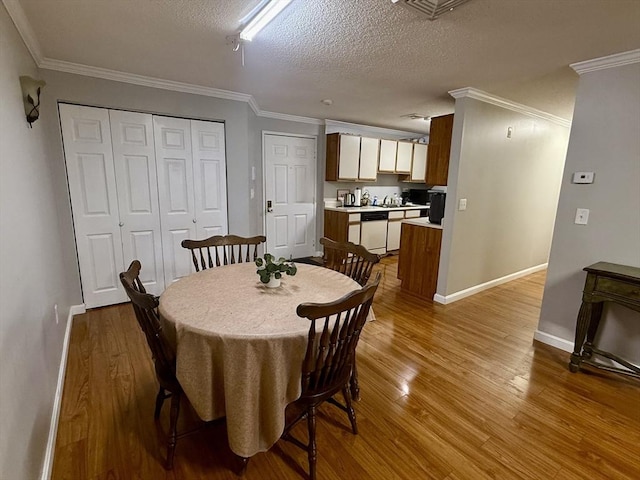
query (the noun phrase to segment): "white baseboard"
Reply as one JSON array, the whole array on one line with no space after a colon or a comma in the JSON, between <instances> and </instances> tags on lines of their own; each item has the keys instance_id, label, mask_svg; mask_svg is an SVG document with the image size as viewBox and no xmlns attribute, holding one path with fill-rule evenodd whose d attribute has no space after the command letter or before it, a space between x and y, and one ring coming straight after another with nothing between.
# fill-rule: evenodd
<instances>
[{"instance_id":1,"label":"white baseboard","mask_svg":"<svg viewBox=\"0 0 640 480\"><path fill-rule=\"evenodd\" d=\"M532 267L486 282L449 295L444 296L439 294L435 294L433 300L438 303L444 304L448 304L488 289L528 275L545 269L546 269L549 264L546 263Z\"/></svg>"},{"instance_id":2,"label":"white baseboard","mask_svg":"<svg viewBox=\"0 0 640 480\"><path fill-rule=\"evenodd\" d=\"M534 334L534 339L540 342L559 349L569 353L573 352L574 342L557 337L541 331L537 329Z\"/></svg>"},{"instance_id":3,"label":"white baseboard","mask_svg":"<svg viewBox=\"0 0 640 480\"><path fill-rule=\"evenodd\" d=\"M68 314L59 370L56 390L55 394L49 433L45 454L41 480L50 480L52 470L56 439L63 391L66 372L67 361L71 331L73 322L73 317L86 312L85 304L71 306Z\"/></svg>"}]
</instances>

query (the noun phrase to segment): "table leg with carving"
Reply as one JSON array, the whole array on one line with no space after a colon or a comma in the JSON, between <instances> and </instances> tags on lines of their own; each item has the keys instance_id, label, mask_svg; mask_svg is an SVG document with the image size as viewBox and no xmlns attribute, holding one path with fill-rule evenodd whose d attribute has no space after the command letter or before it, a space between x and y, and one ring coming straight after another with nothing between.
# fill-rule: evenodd
<instances>
[{"instance_id":1,"label":"table leg with carving","mask_svg":"<svg viewBox=\"0 0 640 480\"><path fill-rule=\"evenodd\" d=\"M577 322L574 346L574 350L571 355L569 367L570 371L576 373L580 367L582 348L592 316L592 304L583 300L583 301L579 311Z\"/></svg>"},{"instance_id":2,"label":"table leg with carving","mask_svg":"<svg viewBox=\"0 0 640 480\"><path fill-rule=\"evenodd\" d=\"M583 347L582 356L584 358L590 359L592 357L593 351L594 340L600 324L604 304L603 302L591 303L592 310L586 336L586 340Z\"/></svg>"}]
</instances>

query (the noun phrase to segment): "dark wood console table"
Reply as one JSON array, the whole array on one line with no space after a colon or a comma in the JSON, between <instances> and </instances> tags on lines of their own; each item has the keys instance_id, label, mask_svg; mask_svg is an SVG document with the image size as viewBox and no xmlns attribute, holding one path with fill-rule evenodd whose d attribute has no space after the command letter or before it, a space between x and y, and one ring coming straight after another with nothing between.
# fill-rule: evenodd
<instances>
[{"instance_id":1,"label":"dark wood console table","mask_svg":"<svg viewBox=\"0 0 640 480\"><path fill-rule=\"evenodd\" d=\"M593 343L600 323L604 302L608 301L618 303L640 313L640 268L603 262L599 262L583 269L587 272L581 307L579 311L576 328L574 350L571 356L569 366L570 372L578 372L582 363L598 368L635 377L640 379L640 368L611 353L600 350ZM598 355L614 361L625 368L606 365L592 359L593 355Z\"/></svg>"}]
</instances>

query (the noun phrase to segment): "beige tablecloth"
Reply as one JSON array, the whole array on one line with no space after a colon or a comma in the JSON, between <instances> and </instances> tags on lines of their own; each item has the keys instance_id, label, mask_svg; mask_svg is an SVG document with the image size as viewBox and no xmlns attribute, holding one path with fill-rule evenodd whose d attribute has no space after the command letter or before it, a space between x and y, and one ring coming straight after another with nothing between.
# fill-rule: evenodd
<instances>
[{"instance_id":1,"label":"beige tablecloth","mask_svg":"<svg viewBox=\"0 0 640 480\"><path fill-rule=\"evenodd\" d=\"M356 282L337 272L325 268L299 264L296 276L283 276L280 288L270 289L261 284L254 264L240 264L214 268L190 275L169 286L160 298L160 313L165 322L168 334L177 347L177 377L196 412L205 421L226 416L229 445L236 454L245 457L267 450L279 439L284 427L284 412L287 405L300 396L301 363L304 355L310 321L297 316L295 307L304 302L327 302L335 300L360 287Z\"/></svg>"}]
</instances>

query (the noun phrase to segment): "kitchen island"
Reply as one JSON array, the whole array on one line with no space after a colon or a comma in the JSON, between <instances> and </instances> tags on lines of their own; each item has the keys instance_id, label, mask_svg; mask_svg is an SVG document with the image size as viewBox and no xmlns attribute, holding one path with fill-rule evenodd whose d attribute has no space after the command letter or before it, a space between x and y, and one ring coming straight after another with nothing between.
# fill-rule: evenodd
<instances>
[{"instance_id":1,"label":"kitchen island","mask_svg":"<svg viewBox=\"0 0 640 480\"><path fill-rule=\"evenodd\" d=\"M399 259L398 264L398 277L401 281L401 288L432 301L436 291L442 236L442 226L430 223L428 217L415 218L402 221Z\"/></svg>"}]
</instances>

